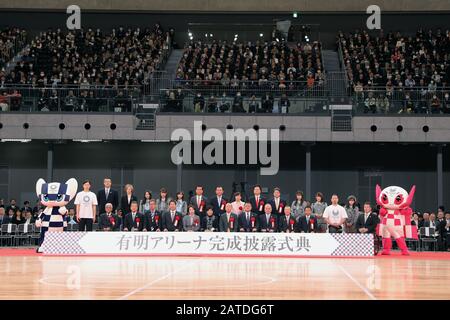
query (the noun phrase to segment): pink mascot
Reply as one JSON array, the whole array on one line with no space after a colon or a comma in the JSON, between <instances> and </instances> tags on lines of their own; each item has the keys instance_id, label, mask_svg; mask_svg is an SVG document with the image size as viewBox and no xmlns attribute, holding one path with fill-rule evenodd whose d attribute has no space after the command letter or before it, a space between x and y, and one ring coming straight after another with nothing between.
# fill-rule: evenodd
<instances>
[{"instance_id":1,"label":"pink mascot","mask_svg":"<svg viewBox=\"0 0 450 320\"><path fill-rule=\"evenodd\" d=\"M379 214L380 222L377 234L382 237L383 255L389 255L392 247L392 237L396 240L397 244L403 255L409 255L408 249L404 238L412 238L417 239L417 227L412 225L411 224L412 209L410 208L415 192L415 186L412 187L409 193L401 187L395 186L390 186L382 190L378 184L376 187L376 201L381 206Z\"/></svg>"}]
</instances>

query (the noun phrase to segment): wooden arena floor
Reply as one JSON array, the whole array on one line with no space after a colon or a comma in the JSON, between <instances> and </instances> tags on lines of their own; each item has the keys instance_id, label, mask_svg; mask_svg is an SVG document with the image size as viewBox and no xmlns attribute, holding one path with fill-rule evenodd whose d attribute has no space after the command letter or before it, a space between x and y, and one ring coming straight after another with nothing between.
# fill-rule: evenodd
<instances>
[{"instance_id":1,"label":"wooden arena floor","mask_svg":"<svg viewBox=\"0 0 450 320\"><path fill-rule=\"evenodd\" d=\"M397 253L390 257L360 258L249 258L175 257L52 257L33 254L30 250L0 249L0 299L62 299L66 300L77 299L261 299L265 300L278 299L450 299L450 253L414 253L409 257L401 257Z\"/></svg>"}]
</instances>

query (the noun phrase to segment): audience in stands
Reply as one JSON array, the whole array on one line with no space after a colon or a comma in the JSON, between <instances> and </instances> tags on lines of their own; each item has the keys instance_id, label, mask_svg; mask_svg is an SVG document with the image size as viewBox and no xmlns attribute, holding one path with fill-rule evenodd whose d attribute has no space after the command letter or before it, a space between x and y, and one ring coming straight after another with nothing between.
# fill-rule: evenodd
<instances>
[{"instance_id":1,"label":"audience in stands","mask_svg":"<svg viewBox=\"0 0 450 320\"><path fill-rule=\"evenodd\" d=\"M349 83L356 97L364 107L364 112L384 113L388 108L397 113L439 113L448 112L447 106L450 75L450 30L444 32L440 29L426 31L420 28L415 35L407 35L396 32L385 33L382 29L377 35L373 35L366 31L358 31L349 34L339 33L338 40L342 48L344 61ZM377 98L385 101L381 106L376 103ZM446 94L447 102L443 104ZM391 102L388 106L386 100Z\"/></svg>"}]
</instances>

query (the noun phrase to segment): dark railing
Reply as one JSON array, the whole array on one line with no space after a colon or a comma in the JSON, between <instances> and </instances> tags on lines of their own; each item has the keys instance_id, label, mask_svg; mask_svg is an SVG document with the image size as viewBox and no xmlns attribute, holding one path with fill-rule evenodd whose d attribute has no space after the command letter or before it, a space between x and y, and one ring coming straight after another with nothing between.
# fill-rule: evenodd
<instances>
[{"instance_id":1,"label":"dark railing","mask_svg":"<svg viewBox=\"0 0 450 320\"><path fill-rule=\"evenodd\" d=\"M89 89L78 86L54 87L47 88L24 86L10 86L0 88L0 111L25 112L37 112L41 111L64 112L132 112L139 101L140 92L141 88L131 86L123 87L90 87Z\"/></svg>"},{"instance_id":2,"label":"dark railing","mask_svg":"<svg viewBox=\"0 0 450 320\"><path fill-rule=\"evenodd\" d=\"M356 113L387 114L419 114L423 115L432 114L450 114L450 99L448 96L450 93L450 87L444 87L433 89L426 87L416 87L412 88L398 87L387 88L383 87L364 89L360 91L356 90L352 96L353 103Z\"/></svg>"}]
</instances>

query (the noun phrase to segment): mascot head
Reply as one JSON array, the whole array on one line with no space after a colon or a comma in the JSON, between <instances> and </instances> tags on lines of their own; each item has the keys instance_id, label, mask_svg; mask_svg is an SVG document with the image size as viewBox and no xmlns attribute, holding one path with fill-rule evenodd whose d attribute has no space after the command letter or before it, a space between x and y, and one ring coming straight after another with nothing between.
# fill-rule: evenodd
<instances>
[{"instance_id":1,"label":"mascot head","mask_svg":"<svg viewBox=\"0 0 450 320\"><path fill-rule=\"evenodd\" d=\"M390 186L382 190L379 185L376 185L376 202L381 206L387 209L394 210L403 209L409 207L411 204L414 196L415 190L415 186L412 186L411 190L409 193L404 189L400 187L396 186Z\"/></svg>"},{"instance_id":2,"label":"mascot head","mask_svg":"<svg viewBox=\"0 0 450 320\"><path fill-rule=\"evenodd\" d=\"M76 179L72 178L64 183L55 182L47 183L42 178L37 181L36 186L36 193L43 206L48 207L62 207L68 204L75 196L78 188L78 184Z\"/></svg>"}]
</instances>

